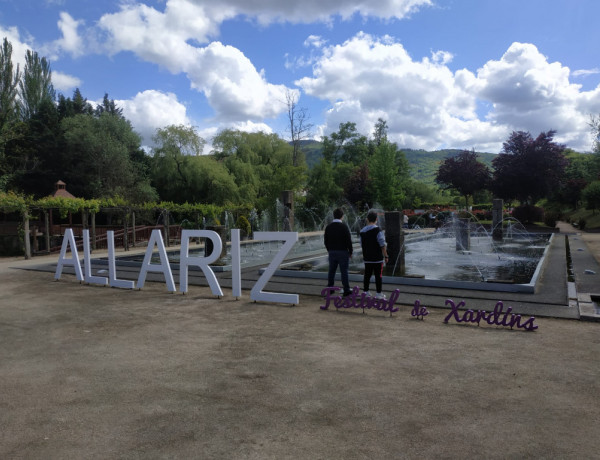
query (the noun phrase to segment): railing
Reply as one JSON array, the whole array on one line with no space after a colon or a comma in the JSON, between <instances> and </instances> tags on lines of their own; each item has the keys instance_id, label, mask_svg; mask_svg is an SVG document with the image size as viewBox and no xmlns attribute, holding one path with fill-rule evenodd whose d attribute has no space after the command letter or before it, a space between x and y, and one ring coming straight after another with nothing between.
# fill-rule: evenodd
<instances>
[{"instance_id":1,"label":"railing","mask_svg":"<svg viewBox=\"0 0 600 460\"><path fill-rule=\"evenodd\" d=\"M18 223L14 223L10 222L8 223L0 223L0 235L18 235L19 225Z\"/></svg>"}]
</instances>

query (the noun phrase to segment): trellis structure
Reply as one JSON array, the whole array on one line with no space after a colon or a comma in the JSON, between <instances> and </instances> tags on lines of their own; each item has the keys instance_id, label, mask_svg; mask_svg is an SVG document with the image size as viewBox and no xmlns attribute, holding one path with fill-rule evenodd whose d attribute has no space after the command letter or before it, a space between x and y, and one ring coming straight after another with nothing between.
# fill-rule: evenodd
<instances>
[{"instance_id":1,"label":"trellis structure","mask_svg":"<svg viewBox=\"0 0 600 460\"><path fill-rule=\"evenodd\" d=\"M32 216L41 213L44 217L45 236L47 251L51 249L50 234L50 216L53 211L58 211L62 219L71 214L82 213L82 228L89 228L92 245L92 249L96 249L98 241L102 241L102 235L97 235L96 226L96 215L101 212L119 215L123 223L122 237L125 250L129 250L130 240L135 245L140 227L136 225L136 213L151 212L159 214L160 226L163 230L166 244L168 245L172 235L172 216L175 214L184 218L190 228L199 228L201 222L216 224L220 224L220 217L225 210L225 207L211 204L191 203L180 204L168 202L131 203L121 197L89 200L78 198L48 197L37 200L10 192L0 192L0 213L17 213L21 216L19 236L23 244L24 255L26 259L32 257L30 222ZM249 215L252 206L244 205L226 207L234 215Z\"/></svg>"}]
</instances>

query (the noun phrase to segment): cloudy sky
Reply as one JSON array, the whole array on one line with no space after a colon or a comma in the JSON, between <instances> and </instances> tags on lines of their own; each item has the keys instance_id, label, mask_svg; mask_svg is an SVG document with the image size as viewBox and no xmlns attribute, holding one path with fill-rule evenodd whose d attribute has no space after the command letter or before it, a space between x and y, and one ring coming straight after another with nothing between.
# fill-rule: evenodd
<instances>
[{"instance_id":1,"label":"cloudy sky","mask_svg":"<svg viewBox=\"0 0 600 460\"><path fill-rule=\"evenodd\" d=\"M77 86L89 101L100 101L106 93L120 105L148 146L155 129L171 124L194 125L208 142L222 128L271 131L289 139L285 99L290 90L298 99L298 106L308 111L315 138L337 131L340 123L353 121L362 134L371 134L378 117L387 120L390 139L400 147L425 149L464 148L497 153L512 130L525 130L535 135L554 128L557 140L578 151L590 151L592 144L589 126L590 115L600 115L600 0L207 0L0 0L0 38L7 37L13 46L13 61L22 62L27 47L50 59L55 90L70 97Z\"/></svg>"}]
</instances>

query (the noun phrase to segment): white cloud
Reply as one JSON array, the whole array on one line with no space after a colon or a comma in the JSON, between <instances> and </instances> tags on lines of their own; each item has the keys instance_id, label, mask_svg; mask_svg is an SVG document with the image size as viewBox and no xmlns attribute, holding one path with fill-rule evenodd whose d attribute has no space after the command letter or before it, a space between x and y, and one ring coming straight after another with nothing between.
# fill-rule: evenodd
<instances>
[{"instance_id":1,"label":"white cloud","mask_svg":"<svg viewBox=\"0 0 600 460\"><path fill-rule=\"evenodd\" d=\"M55 89L60 92L65 93L69 92L80 86L82 82L79 78L57 71L52 71L52 82Z\"/></svg>"},{"instance_id":2,"label":"white cloud","mask_svg":"<svg viewBox=\"0 0 600 460\"><path fill-rule=\"evenodd\" d=\"M176 95L153 90L147 90L137 94L133 99L123 100L115 100L115 104L119 107L123 109L123 115L132 123L134 130L142 136L144 146L152 145L152 139L157 128L162 128L169 125L192 125L186 113L186 107L178 101Z\"/></svg>"},{"instance_id":3,"label":"white cloud","mask_svg":"<svg viewBox=\"0 0 600 460\"><path fill-rule=\"evenodd\" d=\"M576 70L572 72L572 76L576 77L583 76L581 77L586 77L590 75L599 74L600 74L600 68L594 68L592 69L582 69Z\"/></svg>"},{"instance_id":4,"label":"white cloud","mask_svg":"<svg viewBox=\"0 0 600 460\"><path fill-rule=\"evenodd\" d=\"M84 26L84 20L75 20L68 12L61 12L57 22L57 26L61 33L62 37L48 43L32 45L40 56L44 56L51 61L55 61L59 59L62 54L68 54L74 57L79 57L90 50L86 49L87 43L79 34L79 29Z\"/></svg>"},{"instance_id":5,"label":"white cloud","mask_svg":"<svg viewBox=\"0 0 600 460\"><path fill-rule=\"evenodd\" d=\"M493 108L488 117L495 125L506 125L512 129L530 131L533 135L553 129L557 131L557 140L577 149L586 150L591 146L587 124L590 113L596 113L600 108L600 91L582 92L581 85L569 83L570 69L557 62L550 62L533 44L513 43L499 61L489 60L477 73L477 80L474 86L477 97L493 104Z\"/></svg>"},{"instance_id":6,"label":"white cloud","mask_svg":"<svg viewBox=\"0 0 600 460\"><path fill-rule=\"evenodd\" d=\"M83 25L83 21L73 19L67 12L60 12L60 19L58 22L58 26L62 33L63 37L53 43L54 47L70 54L75 57L80 56L84 53L83 42L78 32L78 28Z\"/></svg>"},{"instance_id":7,"label":"white cloud","mask_svg":"<svg viewBox=\"0 0 600 460\"><path fill-rule=\"evenodd\" d=\"M389 37L377 38L361 33L342 44L325 48L321 59L315 67L314 76L301 79L296 82L307 94L331 101L332 107L326 116L326 126L322 132L336 131L341 122L354 121L360 133L371 133L375 123L379 117L386 119L389 128L388 136L402 146L420 148L434 148L439 145L457 142L468 148L479 142L480 131L489 132L489 127L480 127L477 122L475 98L463 87L472 84L473 78L460 72L459 77L464 86L455 84L455 76L445 64L450 58L450 54L442 51L432 53L433 57L415 61L410 57L402 45ZM449 126L461 129L465 132L455 133L450 131Z\"/></svg>"},{"instance_id":8,"label":"white cloud","mask_svg":"<svg viewBox=\"0 0 600 460\"><path fill-rule=\"evenodd\" d=\"M307 47L311 47L320 48L326 45L327 41L328 40L324 40L321 36L314 35L310 35L304 42L304 46Z\"/></svg>"},{"instance_id":9,"label":"white cloud","mask_svg":"<svg viewBox=\"0 0 600 460\"><path fill-rule=\"evenodd\" d=\"M6 30L0 26L0 36L3 40L5 37L12 46L12 61L15 68L18 64L21 71L24 68L26 51L33 49L30 45L32 39L22 39L17 28L15 27L10 27Z\"/></svg>"},{"instance_id":10,"label":"white cloud","mask_svg":"<svg viewBox=\"0 0 600 460\"><path fill-rule=\"evenodd\" d=\"M269 134L273 132L271 127L266 124L261 122L257 123L250 121L244 122L239 122L231 124L224 124L222 127L224 128L238 130L248 132L263 132Z\"/></svg>"},{"instance_id":11,"label":"white cloud","mask_svg":"<svg viewBox=\"0 0 600 460\"><path fill-rule=\"evenodd\" d=\"M111 35L107 45L111 53L130 50L143 59L160 65L175 73L185 72L194 88L204 93L215 112L215 120L222 121L259 120L278 116L285 108L284 102L285 86L269 84L262 73L255 68L248 58L237 48L214 42L205 47L198 47L188 44L190 40L205 42L210 34L217 34L215 15L221 20L230 15L226 4L217 13L207 6L184 0L170 0L163 13L145 5L124 6L119 13L103 16L100 20L100 26Z\"/></svg>"},{"instance_id":12,"label":"white cloud","mask_svg":"<svg viewBox=\"0 0 600 460\"><path fill-rule=\"evenodd\" d=\"M163 13L144 4L124 5L118 13L104 15L99 21L99 27L108 34L104 45L108 53L115 54L122 51L131 51L143 59L163 66L173 73L181 73L189 62L196 48L188 43L191 39L201 43L206 43L211 35L217 35L220 22L209 16L205 7L186 0L169 0Z\"/></svg>"},{"instance_id":13,"label":"white cloud","mask_svg":"<svg viewBox=\"0 0 600 460\"><path fill-rule=\"evenodd\" d=\"M330 103L324 124L314 130L326 134L338 129L339 122L355 121L360 132L370 133L379 116L387 120L391 139L406 147L438 148L442 146L498 151L511 130L527 130L534 134L556 128L557 139L580 151L591 147L587 123L590 114L600 113L600 87L586 92L568 79L599 73L598 69L572 71L558 62L550 62L533 44L513 43L503 56L490 60L477 69L450 70L453 50L432 50L430 56L413 59L394 38L359 34L341 44L331 45L318 36L311 34L304 43L311 54L298 58L286 57L286 68L314 67L312 76L299 79L296 83L309 95ZM307 23L355 16L400 19L432 4L433 0L382 0L374 3L361 0L308 0L301 2L274 0L167 0L141 3L135 0L124 0L118 12L102 16L94 25L84 30L84 23L63 12L58 23L62 37L51 44L54 50L77 56L84 50L112 54L130 52L175 74L185 73L193 88L203 93L215 112L214 125L267 128L264 119L274 118L285 112L285 86L270 84L263 70L257 68L240 50L215 40L225 20L240 16L262 24L277 22ZM188 123L185 107L172 93L146 91L121 104L138 130L148 139L157 127L175 123ZM13 42L13 57L20 62L33 40L20 38L16 27L3 32ZM76 78L55 71L55 86L77 84Z\"/></svg>"},{"instance_id":14,"label":"white cloud","mask_svg":"<svg viewBox=\"0 0 600 460\"><path fill-rule=\"evenodd\" d=\"M262 24L278 22L307 23L317 21L328 21L334 16L339 16L343 19L347 19L356 14L366 17L374 17L386 19L400 19L405 17L425 6L433 5L431 0L381 0L374 2L367 2L363 0L305 0L301 2L274 0L221 0L219 4L228 6L241 14L256 18Z\"/></svg>"},{"instance_id":15,"label":"white cloud","mask_svg":"<svg viewBox=\"0 0 600 460\"><path fill-rule=\"evenodd\" d=\"M282 85L274 85L267 82L263 74L257 71L249 59L245 57L243 53L236 48L224 45L219 42L212 42L209 46L195 51L193 62L186 70L193 87L203 92L206 96L211 106L216 112L216 121L236 121L247 120L258 121L267 118L274 118L285 110L285 97L286 87Z\"/></svg>"},{"instance_id":16,"label":"white cloud","mask_svg":"<svg viewBox=\"0 0 600 460\"><path fill-rule=\"evenodd\" d=\"M25 63L25 55L27 51L34 51L36 48L29 43L23 41L16 27L6 29L0 28L0 37L6 37L12 46L12 54L11 58L16 70L17 63L21 72L23 71ZM54 87L57 91L64 92L71 90L81 85L81 80L75 76L69 75L59 71L52 70L52 82Z\"/></svg>"},{"instance_id":17,"label":"white cloud","mask_svg":"<svg viewBox=\"0 0 600 460\"><path fill-rule=\"evenodd\" d=\"M332 104L320 132L326 134L337 131L339 124L348 121L355 122L360 133L371 133L379 116L387 121L390 139L405 147L432 149L443 147L464 148L498 152L512 129L530 131L534 136L543 131L557 130L556 140L579 150L588 150L591 145L587 123L590 113L600 113L600 87L591 92L581 92L581 86L569 82L570 70L556 62L551 63L531 44L514 43L499 60L489 60L475 74L465 68L453 73L446 64L452 60L452 54L445 51L433 51L431 58L426 57L419 61L413 60L402 46L389 37L376 38L362 33L339 45L325 47L314 69L313 76L300 79L296 82L307 94L327 100ZM490 107L489 113L479 113L485 105Z\"/></svg>"},{"instance_id":18,"label":"white cloud","mask_svg":"<svg viewBox=\"0 0 600 460\"><path fill-rule=\"evenodd\" d=\"M310 48L309 56L302 55L294 57L287 53L286 52L284 65L286 69L299 69L303 67L308 67L313 65L318 59L317 53L322 47L326 45L327 41L321 37L316 35L310 35L303 43L304 47Z\"/></svg>"},{"instance_id":19,"label":"white cloud","mask_svg":"<svg viewBox=\"0 0 600 460\"><path fill-rule=\"evenodd\" d=\"M452 53L445 51L440 50L436 51L432 51L432 61L437 64L445 65L449 63L453 60L454 57Z\"/></svg>"},{"instance_id":20,"label":"white cloud","mask_svg":"<svg viewBox=\"0 0 600 460\"><path fill-rule=\"evenodd\" d=\"M257 69L240 50L212 40L218 37L221 25L225 20L241 16L265 25L275 22L308 23L315 21L329 21L334 17L347 19L356 14L366 17L402 18L424 6L431 5L431 0L383 0L372 4L359 0L308 0L300 3L275 0L225 0L217 2L206 0L169 0L157 3L160 7L132 0L122 2L118 12L103 15L93 26L86 29L83 21L74 19L68 12L62 12L57 25L63 37L42 47L43 54L54 58L65 52L77 58L85 52L99 52L111 55L123 52L131 52L141 59L158 65L175 74L186 73L192 87L204 93L215 114L214 120L218 123L262 123L264 119L275 118L286 110L285 98L286 86L269 84L262 70ZM57 74L56 83L62 88L72 85L75 80L70 80L63 74ZM311 36L306 43L316 49L326 44L319 37ZM289 66L307 66L313 62L313 57L296 61Z\"/></svg>"},{"instance_id":21,"label":"white cloud","mask_svg":"<svg viewBox=\"0 0 600 460\"><path fill-rule=\"evenodd\" d=\"M262 71L256 69L240 50L215 41L202 48L193 44L207 44L211 38L218 35L220 25L225 20L242 14L265 25L275 21L304 22L329 19L334 16L349 17L356 14L386 18L401 18L423 6L432 4L430 0L387 0L370 4L355 0L311 0L303 2L282 2L278 0L228 0L217 2L182 0L167 0L163 11L138 3L125 3L117 13L104 15L98 22L100 28L106 35L105 48L110 53L131 51L144 60L158 64L173 73L185 72L190 80L192 87L204 93L215 112L215 120L232 122L249 120L255 122L263 119L276 117L285 111L285 86L269 84ZM311 65L312 59L289 61L287 67ZM308 41L313 47L324 46L319 37L311 36Z\"/></svg>"}]
</instances>

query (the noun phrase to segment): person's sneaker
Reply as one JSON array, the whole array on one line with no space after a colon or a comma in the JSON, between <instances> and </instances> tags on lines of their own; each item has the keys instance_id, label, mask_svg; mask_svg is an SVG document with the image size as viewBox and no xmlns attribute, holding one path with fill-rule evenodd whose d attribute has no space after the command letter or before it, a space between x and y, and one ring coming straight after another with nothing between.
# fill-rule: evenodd
<instances>
[{"instance_id":1,"label":"person's sneaker","mask_svg":"<svg viewBox=\"0 0 600 460\"><path fill-rule=\"evenodd\" d=\"M364 295L367 297L371 297L371 295L370 291L363 291Z\"/></svg>"},{"instance_id":2,"label":"person's sneaker","mask_svg":"<svg viewBox=\"0 0 600 460\"><path fill-rule=\"evenodd\" d=\"M376 292L375 298L380 299L386 300L386 296L383 293L379 292L377 294Z\"/></svg>"},{"instance_id":3,"label":"person's sneaker","mask_svg":"<svg viewBox=\"0 0 600 460\"><path fill-rule=\"evenodd\" d=\"M352 294L354 292L350 290L348 291L344 291L343 296L344 297L346 297Z\"/></svg>"}]
</instances>

